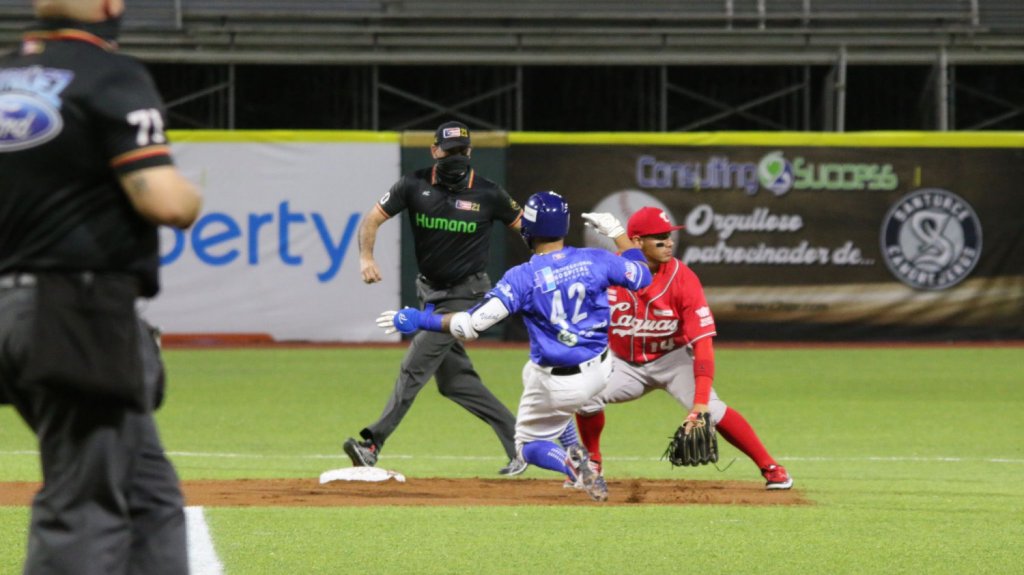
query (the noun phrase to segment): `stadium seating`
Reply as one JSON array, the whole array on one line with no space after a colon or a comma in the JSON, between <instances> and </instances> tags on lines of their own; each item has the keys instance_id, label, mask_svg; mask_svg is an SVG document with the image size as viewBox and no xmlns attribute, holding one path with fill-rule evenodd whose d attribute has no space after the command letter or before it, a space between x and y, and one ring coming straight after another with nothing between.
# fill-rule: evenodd
<instances>
[{"instance_id":1,"label":"stadium seating","mask_svg":"<svg viewBox=\"0 0 1024 575\"><path fill-rule=\"evenodd\" d=\"M1012 0L479 0L130 0L124 48L150 61L199 62L278 63L293 61L333 63L442 63L467 60L490 64L683 63L714 61L757 64L768 62L814 64L832 60L837 46L850 48L852 58L872 59L872 48L887 48L878 58L891 59L905 53L907 61L919 61L941 45L997 59L1024 46L1024 1ZM0 41L10 44L31 20L30 0L0 0Z\"/></svg>"}]
</instances>

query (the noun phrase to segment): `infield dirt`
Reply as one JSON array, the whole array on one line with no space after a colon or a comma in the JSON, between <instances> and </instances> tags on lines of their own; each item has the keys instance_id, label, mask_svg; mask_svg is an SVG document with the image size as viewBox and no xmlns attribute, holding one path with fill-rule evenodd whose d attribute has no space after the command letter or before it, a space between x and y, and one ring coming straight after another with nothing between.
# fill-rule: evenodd
<instances>
[{"instance_id":1,"label":"infield dirt","mask_svg":"<svg viewBox=\"0 0 1024 575\"><path fill-rule=\"evenodd\" d=\"M690 505L694 504L745 505L810 505L799 490L767 491L759 481L683 481L631 479L609 481L609 501L595 504L583 491L562 488L561 481L532 479L478 479L410 478L404 484L391 480L379 483L337 481L320 485L316 479L191 480L182 483L187 505L218 507L334 507L386 505L425 506L599 505ZM33 482L0 482L0 506L29 505L40 484Z\"/></svg>"}]
</instances>

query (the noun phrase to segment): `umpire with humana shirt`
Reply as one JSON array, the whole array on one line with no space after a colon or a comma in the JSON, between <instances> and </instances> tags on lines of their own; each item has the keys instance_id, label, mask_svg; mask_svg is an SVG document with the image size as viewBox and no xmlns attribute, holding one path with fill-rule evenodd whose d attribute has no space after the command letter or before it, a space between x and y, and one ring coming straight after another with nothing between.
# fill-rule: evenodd
<instances>
[{"instance_id":1,"label":"umpire with humana shirt","mask_svg":"<svg viewBox=\"0 0 1024 575\"><path fill-rule=\"evenodd\" d=\"M156 340L135 312L136 297L152 297L158 292L158 224L187 228L199 214L200 195L173 165L163 128L163 104L144 66L116 52L116 37L124 0L34 0L38 24L26 34L19 50L0 59L0 403L11 403L37 437L44 483L32 503L25 574L183 574L188 572L185 520L178 477L165 455L152 415L162 398L163 371Z\"/></svg>"},{"instance_id":2,"label":"umpire with humana shirt","mask_svg":"<svg viewBox=\"0 0 1024 575\"><path fill-rule=\"evenodd\" d=\"M497 222L515 231L520 227L521 208L499 185L482 177L470 166L471 142L469 129L460 122L446 122L438 127L431 150L435 165L402 177L366 214L359 229L361 272L364 283L374 283L383 280L372 253L377 232L382 223L406 209L411 223L419 272L416 284L421 305L443 312L465 311L474 305L492 287L486 269L492 223ZM515 417L483 384L461 343L449 334L422 331L415 335L402 362L393 391L379 419L360 431L361 441L350 437L344 444L344 450L355 466L374 466L384 443L395 430L428 380L434 376L441 393L490 425L497 435L510 463L498 472L503 475L518 475L526 469L526 464L515 456Z\"/></svg>"}]
</instances>

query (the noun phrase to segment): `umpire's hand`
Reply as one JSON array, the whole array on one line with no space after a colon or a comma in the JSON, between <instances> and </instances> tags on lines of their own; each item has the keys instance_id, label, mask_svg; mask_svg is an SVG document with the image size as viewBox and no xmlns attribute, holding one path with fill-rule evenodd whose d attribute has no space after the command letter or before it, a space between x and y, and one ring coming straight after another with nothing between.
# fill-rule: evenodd
<instances>
[{"instance_id":1,"label":"umpire's hand","mask_svg":"<svg viewBox=\"0 0 1024 575\"><path fill-rule=\"evenodd\" d=\"M372 258L361 258L360 262L361 268L361 273L364 283L370 284L378 282L382 280L380 272L374 259Z\"/></svg>"}]
</instances>

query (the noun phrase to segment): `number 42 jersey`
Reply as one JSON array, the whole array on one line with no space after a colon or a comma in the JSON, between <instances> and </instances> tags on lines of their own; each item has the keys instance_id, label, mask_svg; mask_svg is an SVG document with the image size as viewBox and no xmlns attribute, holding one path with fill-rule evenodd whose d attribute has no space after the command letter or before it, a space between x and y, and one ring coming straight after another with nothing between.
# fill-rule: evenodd
<instances>
[{"instance_id":1,"label":"number 42 jersey","mask_svg":"<svg viewBox=\"0 0 1024 575\"><path fill-rule=\"evenodd\" d=\"M565 247L555 252L535 255L527 262L508 270L487 296L500 299L510 314L521 313L529 333L531 345L530 360L542 366L575 366L598 355L608 346L608 287L614 285L636 290L650 282L650 273L645 265L600 249Z\"/></svg>"}]
</instances>

